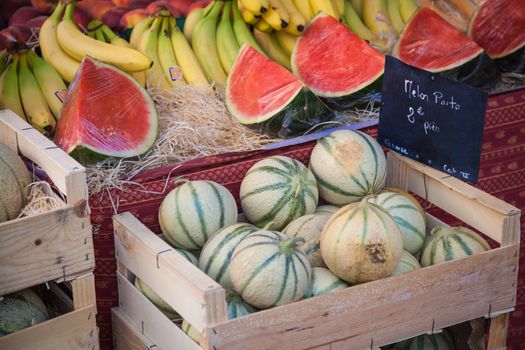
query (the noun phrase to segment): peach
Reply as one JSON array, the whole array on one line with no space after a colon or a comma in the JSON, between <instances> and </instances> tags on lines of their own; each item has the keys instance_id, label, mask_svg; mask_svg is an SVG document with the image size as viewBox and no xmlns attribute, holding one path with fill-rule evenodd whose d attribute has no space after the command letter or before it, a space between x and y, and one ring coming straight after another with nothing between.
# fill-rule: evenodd
<instances>
[{"instance_id":1,"label":"peach","mask_svg":"<svg viewBox=\"0 0 525 350\"><path fill-rule=\"evenodd\" d=\"M26 6L31 6L31 4L30 0L0 0L0 15L4 20L7 23L16 10L21 7Z\"/></svg>"},{"instance_id":2,"label":"peach","mask_svg":"<svg viewBox=\"0 0 525 350\"><path fill-rule=\"evenodd\" d=\"M117 6L125 6L125 7L129 6L132 2L132 0L112 0L113 3Z\"/></svg>"},{"instance_id":3,"label":"peach","mask_svg":"<svg viewBox=\"0 0 525 350\"><path fill-rule=\"evenodd\" d=\"M113 2L106 0L104 1L100 1L92 7L90 9L90 15L94 18L101 20L102 16L108 11L116 6Z\"/></svg>"},{"instance_id":4,"label":"peach","mask_svg":"<svg viewBox=\"0 0 525 350\"><path fill-rule=\"evenodd\" d=\"M122 16L128 12L128 8L126 7L121 6L117 6L105 12L101 19L102 22L110 27L110 28L115 29L120 29L119 27Z\"/></svg>"},{"instance_id":5,"label":"peach","mask_svg":"<svg viewBox=\"0 0 525 350\"><path fill-rule=\"evenodd\" d=\"M175 7L166 1L164 0L158 0L149 4L146 8L147 11L151 14L153 14L160 10L164 8L171 12L171 14L175 17L181 17L181 12Z\"/></svg>"},{"instance_id":6,"label":"peach","mask_svg":"<svg viewBox=\"0 0 525 350\"><path fill-rule=\"evenodd\" d=\"M19 24L17 24L4 29L0 31L0 50L7 48L15 48L18 44L22 44L26 43L30 39L32 35L32 31L28 28Z\"/></svg>"},{"instance_id":7,"label":"peach","mask_svg":"<svg viewBox=\"0 0 525 350\"><path fill-rule=\"evenodd\" d=\"M128 7L130 10L141 9L145 9L150 3L150 1L146 0L136 0L132 2Z\"/></svg>"},{"instance_id":8,"label":"peach","mask_svg":"<svg viewBox=\"0 0 525 350\"><path fill-rule=\"evenodd\" d=\"M84 10L89 12L91 8L95 5L101 1L99 0L82 0L78 2L76 8L81 8Z\"/></svg>"},{"instance_id":9,"label":"peach","mask_svg":"<svg viewBox=\"0 0 525 350\"><path fill-rule=\"evenodd\" d=\"M40 16L33 18L26 23L25 24L26 27L30 29L40 29L43 24L48 17L49 16L43 15L41 16Z\"/></svg>"},{"instance_id":10,"label":"peach","mask_svg":"<svg viewBox=\"0 0 525 350\"><path fill-rule=\"evenodd\" d=\"M41 13L46 14L51 14L52 12L55 8L58 2L58 0L31 0L31 4L32 4L34 8L38 9Z\"/></svg>"},{"instance_id":11,"label":"peach","mask_svg":"<svg viewBox=\"0 0 525 350\"><path fill-rule=\"evenodd\" d=\"M16 10L13 14L9 20L9 25L24 24L28 21L33 18L41 15L40 11L32 7L26 6L28 7L21 7Z\"/></svg>"},{"instance_id":12,"label":"peach","mask_svg":"<svg viewBox=\"0 0 525 350\"><path fill-rule=\"evenodd\" d=\"M212 0L198 0L190 5L186 10L185 14L183 15L187 16L193 9L198 8L203 8L207 6L210 2Z\"/></svg>"},{"instance_id":13,"label":"peach","mask_svg":"<svg viewBox=\"0 0 525 350\"><path fill-rule=\"evenodd\" d=\"M91 15L86 11L81 8L77 7L74 10L73 15L73 19L76 24L83 30L84 30L88 27L87 26L92 19Z\"/></svg>"},{"instance_id":14,"label":"peach","mask_svg":"<svg viewBox=\"0 0 525 350\"><path fill-rule=\"evenodd\" d=\"M126 13L121 19L120 22L120 27L124 29L127 28L132 28L140 21L145 18L149 16L149 13L144 9L136 9Z\"/></svg>"}]
</instances>

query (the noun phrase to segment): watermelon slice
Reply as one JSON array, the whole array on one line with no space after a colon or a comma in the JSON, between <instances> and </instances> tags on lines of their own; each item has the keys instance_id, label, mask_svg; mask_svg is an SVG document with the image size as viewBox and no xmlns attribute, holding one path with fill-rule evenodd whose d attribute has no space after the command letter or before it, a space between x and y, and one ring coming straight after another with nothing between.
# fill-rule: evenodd
<instances>
[{"instance_id":1,"label":"watermelon slice","mask_svg":"<svg viewBox=\"0 0 525 350\"><path fill-rule=\"evenodd\" d=\"M343 24L331 16L320 13L307 26L302 36L298 38L291 59L294 74L315 94L321 97L329 107L338 110L346 110L358 105L365 103L376 93L380 91L380 83L384 70L385 57L363 40L353 33Z\"/></svg>"},{"instance_id":2,"label":"watermelon slice","mask_svg":"<svg viewBox=\"0 0 525 350\"><path fill-rule=\"evenodd\" d=\"M481 46L492 59L498 59L497 62L500 68L505 71L514 71L525 72L525 4L523 0L490 0L482 3L472 18L469 27L468 32L471 38Z\"/></svg>"},{"instance_id":3,"label":"watermelon slice","mask_svg":"<svg viewBox=\"0 0 525 350\"><path fill-rule=\"evenodd\" d=\"M256 128L265 133L282 137L290 136L305 132L320 123L325 122L334 118L333 112L311 92L291 73L276 62L269 59L247 44L241 47L226 82L226 104L231 114L242 124Z\"/></svg>"},{"instance_id":4,"label":"watermelon slice","mask_svg":"<svg viewBox=\"0 0 525 350\"><path fill-rule=\"evenodd\" d=\"M87 163L102 159L108 156L119 157L130 157L139 155L151 148L155 141L158 130L158 119L154 104L148 93L129 75L114 67L95 60L89 57L85 57L69 88L57 126L55 137L55 143L65 151L80 161Z\"/></svg>"}]
</instances>

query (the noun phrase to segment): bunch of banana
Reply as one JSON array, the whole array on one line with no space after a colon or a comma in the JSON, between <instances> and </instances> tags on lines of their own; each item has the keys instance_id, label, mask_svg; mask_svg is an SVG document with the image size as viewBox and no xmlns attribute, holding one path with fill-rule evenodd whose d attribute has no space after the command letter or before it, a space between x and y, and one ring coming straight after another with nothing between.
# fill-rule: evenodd
<instances>
[{"instance_id":1,"label":"bunch of banana","mask_svg":"<svg viewBox=\"0 0 525 350\"><path fill-rule=\"evenodd\" d=\"M39 36L41 49L44 59L54 67L66 82L71 82L80 65L80 61L87 55L106 63L111 64L127 72L139 72L148 69L152 64L151 60L143 54L132 48L113 44L113 43L104 42L102 32L94 31L92 35L86 35L80 31L74 22L72 17L75 6L75 1L67 5L59 2L52 15L45 21L40 30ZM61 19L65 9L65 13L63 19Z\"/></svg>"},{"instance_id":2,"label":"bunch of banana","mask_svg":"<svg viewBox=\"0 0 525 350\"><path fill-rule=\"evenodd\" d=\"M67 91L66 85L56 70L48 63L33 52L29 50L21 53L13 53L11 62L4 73L1 77L1 89L2 104L4 108L10 109L46 136L51 136L55 130L56 122L60 116L63 100Z\"/></svg>"}]
</instances>

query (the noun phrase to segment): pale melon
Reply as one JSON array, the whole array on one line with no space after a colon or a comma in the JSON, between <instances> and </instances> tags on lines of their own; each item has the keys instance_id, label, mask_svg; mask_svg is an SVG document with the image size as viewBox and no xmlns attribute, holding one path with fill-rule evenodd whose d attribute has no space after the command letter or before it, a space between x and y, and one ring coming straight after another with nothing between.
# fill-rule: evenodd
<instances>
[{"instance_id":1,"label":"pale melon","mask_svg":"<svg viewBox=\"0 0 525 350\"><path fill-rule=\"evenodd\" d=\"M397 275L416 270L421 268L421 267L418 261L415 257L405 250L403 250L401 258L399 263L394 270L390 275L392 276Z\"/></svg>"},{"instance_id":2,"label":"pale melon","mask_svg":"<svg viewBox=\"0 0 525 350\"><path fill-rule=\"evenodd\" d=\"M0 300L0 334L7 335L31 326L48 320L49 316L46 307L38 295L28 288L27 289L3 296Z\"/></svg>"},{"instance_id":3,"label":"pale melon","mask_svg":"<svg viewBox=\"0 0 525 350\"><path fill-rule=\"evenodd\" d=\"M311 297L318 296L330 293L334 291L347 288L348 284L343 281L336 276L329 270L325 268L319 267L312 267L312 274L310 283L309 288L305 296L306 298Z\"/></svg>"},{"instance_id":4,"label":"pale melon","mask_svg":"<svg viewBox=\"0 0 525 350\"><path fill-rule=\"evenodd\" d=\"M315 214L309 214L296 219L286 226L282 232L291 237L302 237L306 241L298 248L305 253L312 267L326 267L325 263L323 262L319 248L320 243L319 242L320 236L324 226L329 219L331 215Z\"/></svg>"},{"instance_id":5,"label":"pale melon","mask_svg":"<svg viewBox=\"0 0 525 350\"><path fill-rule=\"evenodd\" d=\"M20 156L8 147L0 143L0 223L17 218L27 201L26 196L26 188L32 181L31 175Z\"/></svg>"}]
</instances>

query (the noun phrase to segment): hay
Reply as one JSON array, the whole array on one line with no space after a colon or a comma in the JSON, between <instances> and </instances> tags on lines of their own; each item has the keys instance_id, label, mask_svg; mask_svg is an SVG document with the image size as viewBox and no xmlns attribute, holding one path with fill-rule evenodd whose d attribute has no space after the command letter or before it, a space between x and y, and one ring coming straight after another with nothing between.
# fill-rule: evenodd
<instances>
[{"instance_id":1,"label":"hay","mask_svg":"<svg viewBox=\"0 0 525 350\"><path fill-rule=\"evenodd\" d=\"M17 218L34 216L53 210L65 207L65 202L61 201L57 198L50 185L50 184L44 181L34 182L26 187L27 194L26 198L28 203L22 210Z\"/></svg>"}]
</instances>

